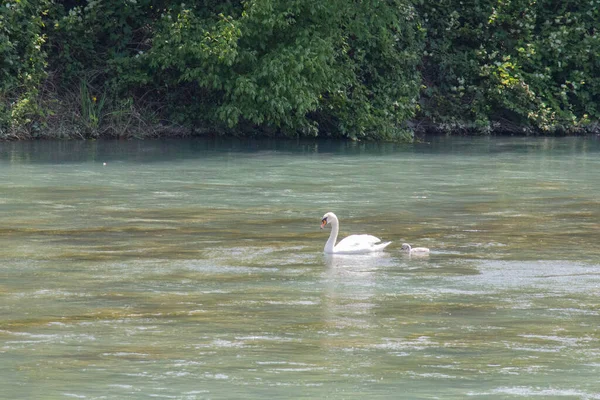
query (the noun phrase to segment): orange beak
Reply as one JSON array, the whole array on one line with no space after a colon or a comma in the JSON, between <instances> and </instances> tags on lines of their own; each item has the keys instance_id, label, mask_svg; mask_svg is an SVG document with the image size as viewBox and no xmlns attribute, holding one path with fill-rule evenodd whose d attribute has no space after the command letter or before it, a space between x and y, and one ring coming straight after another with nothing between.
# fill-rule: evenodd
<instances>
[{"instance_id":1,"label":"orange beak","mask_svg":"<svg viewBox=\"0 0 600 400\"><path fill-rule=\"evenodd\" d=\"M321 224L320 228L323 229L327 223L327 219L323 219L321 223Z\"/></svg>"}]
</instances>

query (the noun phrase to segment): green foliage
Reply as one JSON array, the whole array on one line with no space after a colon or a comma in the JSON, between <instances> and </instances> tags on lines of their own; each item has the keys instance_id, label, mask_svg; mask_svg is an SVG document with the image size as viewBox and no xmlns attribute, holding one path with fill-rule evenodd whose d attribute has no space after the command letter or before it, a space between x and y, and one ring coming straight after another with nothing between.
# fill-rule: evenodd
<instances>
[{"instance_id":1,"label":"green foliage","mask_svg":"<svg viewBox=\"0 0 600 400\"><path fill-rule=\"evenodd\" d=\"M600 65L596 57L600 52L600 0L558 2L554 0L443 0L436 2L409 0L206 0L183 3L166 0L13 0L0 4L0 137L33 137L57 128L66 133L71 126L74 137L136 136L168 126L176 131L226 132L236 134L334 136L354 139L411 140L413 124L460 127L477 132L576 132L596 126L600 115Z\"/></svg>"},{"instance_id":2,"label":"green foliage","mask_svg":"<svg viewBox=\"0 0 600 400\"><path fill-rule=\"evenodd\" d=\"M163 119L193 127L205 127L232 132L253 132L265 134L312 135L323 134L356 138L382 138L411 137L404 122L414 114L419 79L416 67L422 39L412 7L406 0L349 2L345 1L302 0L291 2L284 0L251 0L240 2L205 1L186 4L164 1L142 0L85 1L59 4L50 12L49 47L53 76L61 80L61 87L70 87L84 75L91 86L103 88L108 109L125 97L156 107Z\"/></svg>"},{"instance_id":3,"label":"green foliage","mask_svg":"<svg viewBox=\"0 0 600 400\"><path fill-rule=\"evenodd\" d=\"M181 9L164 15L147 58L151 66L169 87L183 86L193 93L194 103L198 108L196 115L207 123L223 123L231 128L249 125L284 134L299 134L316 135L321 131L333 135L352 137L392 138L401 132L402 122L412 115L418 90L417 68L419 39L412 8L403 1L366 1L362 2L303 0L291 2L284 0L253 0L230 10L231 14L203 14L192 8ZM185 103L181 97L176 97L178 104ZM198 85L190 90L190 84Z\"/></svg>"},{"instance_id":4,"label":"green foliage","mask_svg":"<svg viewBox=\"0 0 600 400\"><path fill-rule=\"evenodd\" d=\"M42 30L43 25L42 17L48 2L39 0L34 1L21 0L0 3L0 137L6 136L11 127L17 127L29 125L35 122L40 113L37 101L40 85L45 77L46 55L42 48L45 39Z\"/></svg>"},{"instance_id":5,"label":"green foliage","mask_svg":"<svg viewBox=\"0 0 600 400\"><path fill-rule=\"evenodd\" d=\"M423 64L422 117L440 123L463 123L474 122L482 129L498 128L510 131L526 131L559 132L581 127L600 117L598 106L600 86L595 78L600 74L600 66L595 59L600 49L600 38L597 31L600 18L600 0L560 2L553 0L489 0L475 3L447 0L440 2L424 2L419 8L428 32Z\"/></svg>"},{"instance_id":6,"label":"green foliage","mask_svg":"<svg viewBox=\"0 0 600 400\"><path fill-rule=\"evenodd\" d=\"M335 117L329 129L353 138L369 137L378 139L411 138L412 134L403 124L414 116L420 77L417 70L422 49L423 33L419 28L413 7L408 2L396 1L383 2L379 1L364 1L355 3L341 2L338 6L344 10L341 21L341 39L336 48L341 49L336 63L338 68L336 74L343 79L340 86L327 94L327 99L321 112L326 117ZM324 110L331 109L330 115Z\"/></svg>"}]
</instances>

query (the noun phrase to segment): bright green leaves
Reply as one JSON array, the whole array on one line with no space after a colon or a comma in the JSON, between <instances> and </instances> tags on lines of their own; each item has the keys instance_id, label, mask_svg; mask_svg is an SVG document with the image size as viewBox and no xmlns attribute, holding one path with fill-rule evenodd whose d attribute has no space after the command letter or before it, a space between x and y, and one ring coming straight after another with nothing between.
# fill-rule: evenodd
<instances>
[{"instance_id":1,"label":"bright green leaves","mask_svg":"<svg viewBox=\"0 0 600 400\"><path fill-rule=\"evenodd\" d=\"M284 128L291 131L305 123L305 114L316 109L319 95L332 73L324 71L333 54L330 42L319 37L313 27L300 24L294 9L300 13L298 3L291 6L282 1L255 1L246 3L239 17L221 15L201 18L191 9L181 11L176 17L169 15L164 18L166 22L156 36L150 58L151 65L161 69L176 69L179 83L195 82L201 89L213 92L210 101L219 100L206 106L214 106L214 115L231 129L243 122L258 125L265 124L277 129Z\"/></svg>"},{"instance_id":2,"label":"bright green leaves","mask_svg":"<svg viewBox=\"0 0 600 400\"><path fill-rule=\"evenodd\" d=\"M174 68L180 73L179 78L180 82L198 81L200 85L218 89L222 88L220 72L233 65L237 56L237 42L240 36L240 31L235 21L230 17L219 15L217 19L208 21L198 18L191 9L182 9L176 15L168 14L163 17L158 25L159 29L152 40L152 47L149 53L148 60L151 66L164 70ZM214 73L220 75L215 78Z\"/></svg>"},{"instance_id":3,"label":"bright green leaves","mask_svg":"<svg viewBox=\"0 0 600 400\"><path fill-rule=\"evenodd\" d=\"M153 40L153 46L148 55L150 65L161 72L161 78L175 91L177 85L197 84L199 90L206 94L205 115L198 116L199 121L219 121L231 128L250 126L287 135L320 134L358 138L394 138L405 133L403 122L413 114L418 92L418 76L416 69L419 42L415 19L407 16L412 9L407 3L399 1L385 2L381 1L353 2L342 1L302 0L291 2L283 0L255 0L244 2L242 11L228 15L210 15L191 8L165 14Z\"/></svg>"}]
</instances>

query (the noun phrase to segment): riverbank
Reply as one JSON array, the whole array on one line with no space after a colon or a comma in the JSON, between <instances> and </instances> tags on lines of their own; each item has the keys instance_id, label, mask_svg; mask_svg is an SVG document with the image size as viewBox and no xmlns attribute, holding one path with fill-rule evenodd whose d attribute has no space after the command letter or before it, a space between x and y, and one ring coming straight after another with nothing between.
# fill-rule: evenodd
<instances>
[{"instance_id":1,"label":"riverbank","mask_svg":"<svg viewBox=\"0 0 600 400\"><path fill-rule=\"evenodd\" d=\"M282 134L275 131L266 132L262 129L232 129L224 127L207 127L185 126L165 121L159 123L145 120L141 116L139 112L130 111L125 124L111 122L102 127L92 128L81 117L73 116L69 119L54 118L48 123L27 127L18 127L4 132L0 130L0 141L61 140L126 139L149 139L194 137L267 138L294 139L288 134ZM482 127L472 123L432 123L427 121L413 120L409 124L412 135L394 140L379 140L385 141L410 142L427 135L466 136L476 137L481 136L533 136L552 137L600 135L600 123L596 122L583 126L561 127L546 131L528 126L517 126L513 124L494 123L490 126ZM336 138L341 141L352 140L378 141L371 138ZM325 132L318 132L313 138L332 138Z\"/></svg>"}]
</instances>

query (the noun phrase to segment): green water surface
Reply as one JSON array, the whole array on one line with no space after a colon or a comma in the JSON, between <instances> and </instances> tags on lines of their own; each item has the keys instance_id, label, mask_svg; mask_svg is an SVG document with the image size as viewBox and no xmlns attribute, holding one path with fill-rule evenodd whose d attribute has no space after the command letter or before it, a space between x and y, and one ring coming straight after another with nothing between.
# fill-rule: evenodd
<instances>
[{"instance_id":1,"label":"green water surface","mask_svg":"<svg viewBox=\"0 0 600 400\"><path fill-rule=\"evenodd\" d=\"M0 398L13 399L245 399L249 398L414 399L600 399L600 139L594 138L435 138L415 145L309 142L280 142L187 139L170 141L0 143ZM365 232L393 242L382 255L326 256L321 252L330 231L319 229L320 219L326 211L335 211L341 222L340 236ZM432 248L429 257L409 257L400 252L402 242Z\"/></svg>"}]
</instances>

